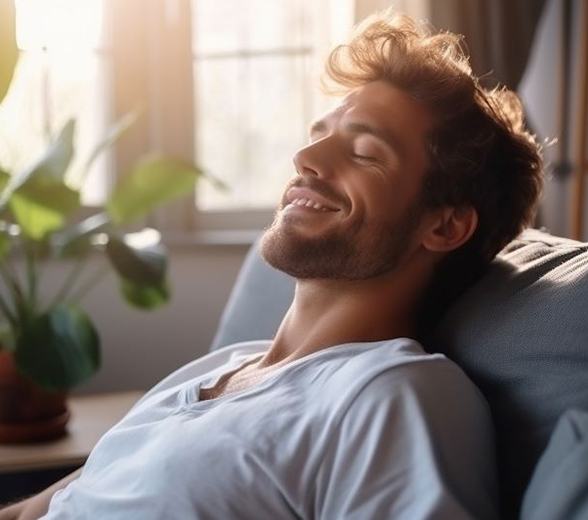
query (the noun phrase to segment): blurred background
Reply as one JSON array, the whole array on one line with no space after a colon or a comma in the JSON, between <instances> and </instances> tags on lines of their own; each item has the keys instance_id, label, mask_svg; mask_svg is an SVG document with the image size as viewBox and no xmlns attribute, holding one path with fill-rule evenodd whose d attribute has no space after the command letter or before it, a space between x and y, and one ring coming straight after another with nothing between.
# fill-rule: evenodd
<instances>
[{"instance_id":1,"label":"blurred background","mask_svg":"<svg viewBox=\"0 0 588 520\"><path fill-rule=\"evenodd\" d=\"M111 151L95 162L83 188L84 202L99 205L136 155L152 149L193 161L228 185L226 193L201 180L192 197L160 212L148 222L161 230L171 255L170 274L171 304L149 315L126 306L113 288L116 282L107 278L88 295L83 305L94 319L102 339L103 363L100 372L75 391L81 393L147 388L179 366L207 352L221 312L248 247L270 221L285 181L294 174L291 156L306 140L306 125L334 102L318 90L323 59L331 46L344 39L351 27L372 12L393 5L401 12L429 21L436 27L464 34L475 70L488 86L501 82L518 91L528 111L529 124L544 143L548 178L537 223L555 234L588 239L588 218L585 211L580 166L586 167L586 50L583 0L408 0L392 2L373 0L17 0L17 36L20 58L12 86L0 109L0 165L24 166L43 149L47 137L72 116L78 119L77 150L90 150L112 123L128 112L136 111L140 118ZM55 279L63 275L63 266L54 265Z\"/></svg>"}]
</instances>

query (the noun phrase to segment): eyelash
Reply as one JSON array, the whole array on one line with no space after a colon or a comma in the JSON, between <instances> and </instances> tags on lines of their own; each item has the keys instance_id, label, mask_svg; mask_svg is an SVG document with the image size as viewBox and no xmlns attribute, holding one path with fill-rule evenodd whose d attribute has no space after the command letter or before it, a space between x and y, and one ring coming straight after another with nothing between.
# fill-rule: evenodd
<instances>
[{"instance_id":1,"label":"eyelash","mask_svg":"<svg viewBox=\"0 0 588 520\"><path fill-rule=\"evenodd\" d=\"M353 159L359 162L364 166L380 174L386 174L386 171L383 165L377 158L369 156L365 156L353 153L351 155Z\"/></svg>"},{"instance_id":2,"label":"eyelash","mask_svg":"<svg viewBox=\"0 0 588 520\"><path fill-rule=\"evenodd\" d=\"M352 157L356 159L362 160L367 162L374 163L378 162L376 158L374 157L368 156L352 153Z\"/></svg>"}]
</instances>

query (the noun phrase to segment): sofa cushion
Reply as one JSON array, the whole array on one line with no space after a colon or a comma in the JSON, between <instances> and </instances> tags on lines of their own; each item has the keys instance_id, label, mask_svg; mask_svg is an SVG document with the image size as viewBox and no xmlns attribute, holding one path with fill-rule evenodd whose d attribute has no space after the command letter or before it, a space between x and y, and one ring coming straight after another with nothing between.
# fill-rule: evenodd
<instances>
[{"instance_id":1,"label":"sofa cushion","mask_svg":"<svg viewBox=\"0 0 588 520\"><path fill-rule=\"evenodd\" d=\"M243 341L273 338L281 321L291 302L294 292L294 280L289 276L271 267L263 261L259 253L259 239L250 249L244 261L220 320L218 328L210 349L214 350L238 342Z\"/></svg>"},{"instance_id":2,"label":"sofa cushion","mask_svg":"<svg viewBox=\"0 0 588 520\"><path fill-rule=\"evenodd\" d=\"M498 463L505 517L514 516L536 461L545 447L559 417L570 408L588 409L588 244L560 238L535 230L529 230L503 250L485 275L456 302L442 321L429 348L443 352L459 364L481 389L490 403L496 427Z\"/></svg>"},{"instance_id":3,"label":"sofa cushion","mask_svg":"<svg viewBox=\"0 0 588 520\"><path fill-rule=\"evenodd\" d=\"M549 442L548 447L540 459L524 496L521 515L521 520L550 520L555 519L578 520L588 518L588 412L579 410L570 410L561 417Z\"/></svg>"}]
</instances>

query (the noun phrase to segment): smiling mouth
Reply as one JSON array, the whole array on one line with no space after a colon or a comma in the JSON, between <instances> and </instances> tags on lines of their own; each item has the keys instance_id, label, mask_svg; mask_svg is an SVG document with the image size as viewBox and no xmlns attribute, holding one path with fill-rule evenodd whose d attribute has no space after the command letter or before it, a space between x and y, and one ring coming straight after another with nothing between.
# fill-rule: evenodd
<instances>
[{"instance_id":1,"label":"smiling mouth","mask_svg":"<svg viewBox=\"0 0 588 520\"><path fill-rule=\"evenodd\" d=\"M341 210L338 207L334 206L333 203L321 194L307 188L294 186L288 189L286 193L286 204L283 209L294 208L302 208L318 212L336 212Z\"/></svg>"},{"instance_id":2,"label":"smiling mouth","mask_svg":"<svg viewBox=\"0 0 588 520\"><path fill-rule=\"evenodd\" d=\"M338 210L330 208L312 200L304 198L296 198L289 203L286 207L290 206L294 206L303 207L314 210L324 212L333 212Z\"/></svg>"}]
</instances>

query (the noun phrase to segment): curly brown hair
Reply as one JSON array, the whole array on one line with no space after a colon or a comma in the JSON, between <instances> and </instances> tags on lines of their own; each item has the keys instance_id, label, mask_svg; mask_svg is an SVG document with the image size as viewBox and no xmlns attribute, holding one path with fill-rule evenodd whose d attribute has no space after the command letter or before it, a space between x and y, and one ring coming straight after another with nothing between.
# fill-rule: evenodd
<instances>
[{"instance_id":1,"label":"curly brown hair","mask_svg":"<svg viewBox=\"0 0 588 520\"><path fill-rule=\"evenodd\" d=\"M388 10L369 17L356 27L349 42L336 47L327 59L323 85L329 93L343 93L372 81L384 80L403 90L426 106L434 116L436 123L428 141L429 170L426 174L421 196L424 209L443 206L464 207L473 206L478 214L478 226L470 240L445 258L438 269L453 275L457 269L463 274L464 267L472 273L472 278L483 270L501 249L533 221L543 182L541 148L525 127L522 105L515 93L504 88L484 89L473 73L460 36L446 32L434 33L429 26Z\"/></svg>"}]
</instances>

